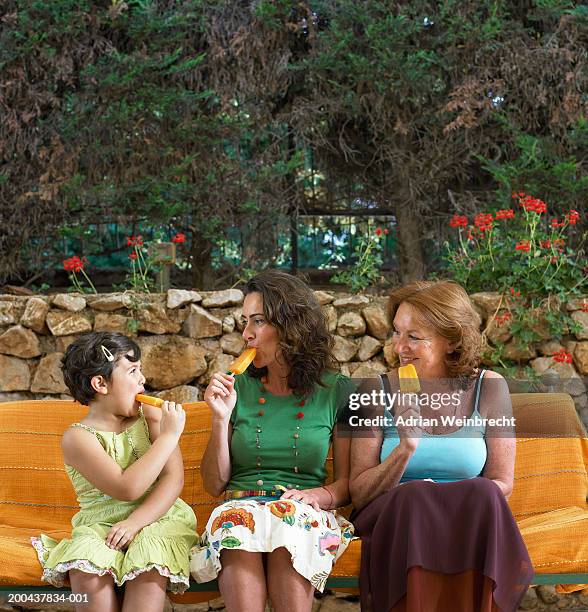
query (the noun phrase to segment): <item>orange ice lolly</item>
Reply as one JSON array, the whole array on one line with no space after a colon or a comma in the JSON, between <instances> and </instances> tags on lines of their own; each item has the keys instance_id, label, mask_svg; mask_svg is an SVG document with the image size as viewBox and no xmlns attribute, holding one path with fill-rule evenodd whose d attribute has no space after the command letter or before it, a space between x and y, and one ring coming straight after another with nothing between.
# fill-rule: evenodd
<instances>
[{"instance_id":1,"label":"orange ice lolly","mask_svg":"<svg viewBox=\"0 0 588 612\"><path fill-rule=\"evenodd\" d=\"M256 354L256 348L248 348L243 351L240 356L231 363L229 367L229 372L235 375L239 375L243 373L254 359ZM140 394L139 394L134 398L139 402L151 405L157 407L161 407L165 400L156 397ZM203 407L207 405L206 402L190 402L190 406L195 407Z\"/></svg>"},{"instance_id":2,"label":"orange ice lolly","mask_svg":"<svg viewBox=\"0 0 588 612\"><path fill-rule=\"evenodd\" d=\"M160 408L163 404L165 400L160 398L141 394L137 394L135 398L139 402ZM190 402L183 405L192 408L203 408L207 407L207 403L204 401L199 401L195 402Z\"/></svg>"},{"instance_id":3,"label":"orange ice lolly","mask_svg":"<svg viewBox=\"0 0 588 612\"><path fill-rule=\"evenodd\" d=\"M157 407L161 407L165 400L160 398L141 394L139 394L134 398L139 402Z\"/></svg>"},{"instance_id":4,"label":"orange ice lolly","mask_svg":"<svg viewBox=\"0 0 588 612\"><path fill-rule=\"evenodd\" d=\"M413 364L408 364L408 365L399 367L398 372L399 377L400 389L403 393L420 393L420 384L416 370Z\"/></svg>"},{"instance_id":5,"label":"orange ice lolly","mask_svg":"<svg viewBox=\"0 0 588 612\"><path fill-rule=\"evenodd\" d=\"M256 348L247 348L242 352L240 356L231 363L229 367L228 373L231 373L235 375L239 375L243 373L253 361L256 355Z\"/></svg>"}]
</instances>

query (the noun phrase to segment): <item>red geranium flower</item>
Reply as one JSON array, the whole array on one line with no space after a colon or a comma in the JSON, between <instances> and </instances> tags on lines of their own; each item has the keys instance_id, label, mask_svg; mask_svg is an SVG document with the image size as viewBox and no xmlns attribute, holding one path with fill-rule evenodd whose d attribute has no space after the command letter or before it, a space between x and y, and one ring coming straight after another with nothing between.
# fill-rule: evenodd
<instances>
[{"instance_id":1,"label":"red geranium flower","mask_svg":"<svg viewBox=\"0 0 588 612\"><path fill-rule=\"evenodd\" d=\"M540 243L541 248L546 248L546 249L550 248L551 244L551 242L548 238L547 240L541 240Z\"/></svg>"},{"instance_id":2,"label":"red geranium flower","mask_svg":"<svg viewBox=\"0 0 588 612\"><path fill-rule=\"evenodd\" d=\"M496 220L513 218L515 213L513 209L502 209L498 211L497 211L495 216Z\"/></svg>"},{"instance_id":3,"label":"red geranium flower","mask_svg":"<svg viewBox=\"0 0 588 612\"><path fill-rule=\"evenodd\" d=\"M384 229L384 235L388 235L389 233L389 229L385 228L387 229Z\"/></svg>"},{"instance_id":4,"label":"red geranium flower","mask_svg":"<svg viewBox=\"0 0 588 612\"><path fill-rule=\"evenodd\" d=\"M492 214L486 213L478 213L474 219L474 225L478 228L480 232L484 232L492 228L493 217Z\"/></svg>"},{"instance_id":5,"label":"red geranium flower","mask_svg":"<svg viewBox=\"0 0 588 612\"><path fill-rule=\"evenodd\" d=\"M87 264L87 259L82 260L77 256L72 256L72 257L63 261L63 266L66 271L71 272L79 272L83 270L85 262Z\"/></svg>"},{"instance_id":6,"label":"red geranium flower","mask_svg":"<svg viewBox=\"0 0 588 612\"><path fill-rule=\"evenodd\" d=\"M530 196L526 196L520 200L521 206L528 212L533 212L539 214L546 213L547 209L546 204L541 200Z\"/></svg>"},{"instance_id":7,"label":"red geranium flower","mask_svg":"<svg viewBox=\"0 0 588 612\"><path fill-rule=\"evenodd\" d=\"M142 246L143 244L143 239L142 235L137 235L139 236L131 236L127 238L127 246Z\"/></svg>"},{"instance_id":8,"label":"red geranium flower","mask_svg":"<svg viewBox=\"0 0 588 612\"><path fill-rule=\"evenodd\" d=\"M521 199L526 197L526 194L523 192L513 192L512 194L512 198L517 199Z\"/></svg>"},{"instance_id":9,"label":"red geranium flower","mask_svg":"<svg viewBox=\"0 0 588 612\"><path fill-rule=\"evenodd\" d=\"M132 252L129 254L129 258L132 260L136 260L137 259L137 255L136 252Z\"/></svg>"},{"instance_id":10,"label":"red geranium flower","mask_svg":"<svg viewBox=\"0 0 588 612\"><path fill-rule=\"evenodd\" d=\"M575 225L579 219L580 218L580 214L576 210L572 209L573 210L570 210L567 216L566 215L567 220L570 225Z\"/></svg>"},{"instance_id":11,"label":"red geranium flower","mask_svg":"<svg viewBox=\"0 0 588 612\"><path fill-rule=\"evenodd\" d=\"M177 234L173 236L171 240L172 242L177 244L181 244L186 242L186 238L184 233L177 233Z\"/></svg>"},{"instance_id":12,"label":"red geranium flower","mask_svg":"<svg viewBox=\"0 0 588 612\"><path fill-rule=\"evenodd\" d=\"M515 247L515 250L529 252L530 250L530 241L526 240L518 241Z\"/></svg>"},{"instance_id":13,"label":"red geranium flower","mask_svg":"<svg viewBox=\"0 0 588 612\"><path fill-rule=\"evenodd\" d=\"M382 229L378 227L375 231L375 233L378 237L379 236L382 234Z\"/></svg>"},{"instance_id":14,"label":"red geranium flower","mask_svg":"<svg viewBox=\"0 0 588 612\"><path fill-rule=\"evenodd\" d=\"M572 354L564 349L560 349L559 351L555 352L552 356L554 361L558 363L567 363L572 364L573 360Z\"/></svg>"},{"instance_id":15,"label":"red geranium flower","mask_svg":"<svg viewBox=\"0 0 588 612\"><path fill-rule=\"evenodd\" d=\"M452 218L449 223L450 227L454 228L461 227L467 227L468 223L468 220L466 216L455 214Z\"/></svg>"},{"instance_id":16,"label":"red geranium flower","mask_svg":"<svg viewBox=\"0 0 588 612\"><path fill-rule=\"evenodd\" d=\"M497 315L494 320L497 326L500 327L507 321L509 321L512 317L511 313L508 311L501 315Z\"/></svg>"}]
</instances>

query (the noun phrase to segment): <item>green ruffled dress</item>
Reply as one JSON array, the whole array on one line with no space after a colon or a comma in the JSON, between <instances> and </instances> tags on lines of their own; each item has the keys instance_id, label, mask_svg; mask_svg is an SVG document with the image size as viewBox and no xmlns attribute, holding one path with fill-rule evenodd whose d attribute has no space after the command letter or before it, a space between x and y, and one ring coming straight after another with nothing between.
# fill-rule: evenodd
<instances>
[{"instance_id":1,"label":"green ruffled dress","mask_svg":"<svg viewBox=\"0 0 588 612\"><path fill-rule=\"evenodd\" d=\"M196 532L196 518L190 506L178 498L165 515L155 522L143 528L125 550L113 550L105 544L106 537L112 525L126 519L147 497L154 485L139 499L131 502L116 500L97 489L71 466L66 465L65 469L77 494L80 510L72 519L72 529L71 539L57 541L43 534L37 538L30 538L43 568L42 579L58 587L62 587L70 569L76 569L89 573L101 575L110 574L118 587L146 571L156 569L160 574L169 578L167 590L181 594L189 585L189 552L198 540ZM128 467L145 453L151 445L148 427L141 407L139 419L125 431L119 433L98 431L79 422L72 425L86 429L96 436L107 453L124 469Z\"/></svg>"}]
</instances>

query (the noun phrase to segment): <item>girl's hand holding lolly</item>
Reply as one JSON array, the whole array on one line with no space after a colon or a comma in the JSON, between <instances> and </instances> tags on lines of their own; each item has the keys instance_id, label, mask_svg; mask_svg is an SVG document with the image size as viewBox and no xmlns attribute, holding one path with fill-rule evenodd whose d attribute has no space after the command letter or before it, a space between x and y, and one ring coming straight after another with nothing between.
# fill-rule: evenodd
<instances>
[{"instance_id":1,"label":"girl's hand holding lolly","mask_svg":"<svg viewBox=\"0 0 588 612\"><path fill-rule=\"evenodd\" d=\"M162 417L160 423L160 435L170 435L179 440L185 426L186 414L181 404L176 404L172 402L164 401L162 407Z\"/></svg>"}]
</instances>

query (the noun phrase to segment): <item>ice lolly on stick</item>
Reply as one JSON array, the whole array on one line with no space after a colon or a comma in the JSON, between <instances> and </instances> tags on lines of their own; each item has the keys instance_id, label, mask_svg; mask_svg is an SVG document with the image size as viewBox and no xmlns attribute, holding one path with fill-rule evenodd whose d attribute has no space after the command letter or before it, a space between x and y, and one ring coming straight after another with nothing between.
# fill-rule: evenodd
<instances>
[{"instance_id":1,"label":"ice lolly on stick","mask_svg":"<svg viewBox=\"0 0 588 612\"><path fill-rule=\"evenodd\" d=\"M413 364L408 364L408 365L399 367L398 372L399 377L400 389L403 393L420 393L420 384L416 370Z\"/></svg>"},{"instance_id":2,"label":"ice lolly on stick","mask_svg":"<svg viewBox=\"0 0 588 612\"><path fill-rule=\"evenodd\" d=\"M137 394L135 398L139 402L161 408L165 400L155 397L141 394ZM188 406L191 408L205 408L209 405L204 401L200 401L196 402L189 402L183 406Z\"/></svg>"},{"instance_id":3,"label":"ice lolly on stick","mask_svg":"<svg viewBox=\"0 0 588 612\"><path fill-rule=\"evenodd\" d=\"M139 402L157 407L161 407L165 400L160 398L141 394L139 394L134 398Z\"/></svg>"},{"instance_id":4,"label":"ice lolly on stick","mask_svg":"<svg viewBox=\"0 0 588 612\"><path fill-rule=\"evenodd\" d=\"M231 373L235 375L239 375L243 373L248 367L254 359L256 355L256 348L247 348L233 362L229 365L228 373Z\"/></svg>"}]
</instances>

